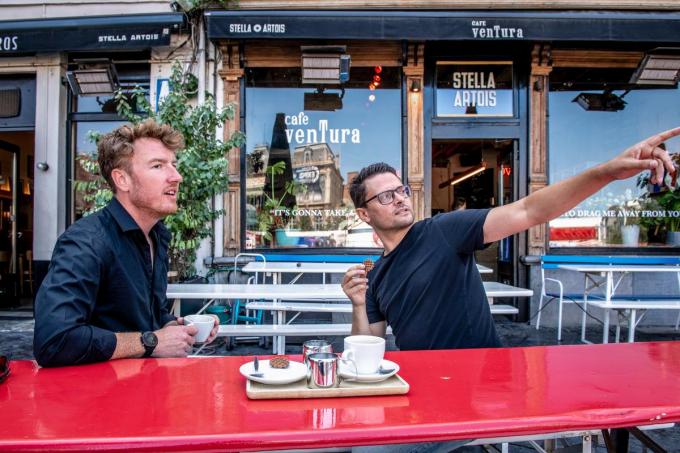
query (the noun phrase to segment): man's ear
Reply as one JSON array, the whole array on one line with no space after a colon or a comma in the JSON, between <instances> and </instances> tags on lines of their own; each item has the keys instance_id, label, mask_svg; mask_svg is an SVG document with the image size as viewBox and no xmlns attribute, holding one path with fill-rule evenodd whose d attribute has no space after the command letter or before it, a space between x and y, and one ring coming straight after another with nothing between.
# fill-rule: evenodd
<instances>
[{"instance_id":1,"label":"man's ear","mask_svg":"<svg viewBox=\"0 0 680 453\"><path fill-rule=\"evenodd\" d=\"M357 207L356 212L360 219L370 225L370 216L368 212L365 208L358 208Z\"/></svg>"},{"instance_id":2,"label":"man's ear","mask_svg":"<svg viewBox=\"0 0 680 453\"><path fill-rule=\"evenodd\" d=\"M114 168L111 173L111 178L116 187L117 191L125 192L129 192L130 188L131 178L129 174L124 170L119 168Z\"/></svg>"}]
</instances>

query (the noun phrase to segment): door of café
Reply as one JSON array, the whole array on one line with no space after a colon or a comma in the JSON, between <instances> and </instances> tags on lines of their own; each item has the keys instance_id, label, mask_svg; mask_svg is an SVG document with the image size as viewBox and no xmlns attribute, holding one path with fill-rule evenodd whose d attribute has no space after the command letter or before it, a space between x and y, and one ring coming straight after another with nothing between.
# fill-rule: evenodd
<instances>
[{"instance_id":1,"label":"door of caf\u00e9","mask_svg":"<svg viewBox=\"0 0 680 453\"><path fill-rule=\"evenodd\" d=\"M513 202L517 196L514 178L518 141L511 139L446 139L432 141L431 215L463 209L481 209L504 205ZM476 253L477 263L493 269L492 280L515 285L516 241L511 237L492 244L487 248Z\"/></svg>"}]
</instances>

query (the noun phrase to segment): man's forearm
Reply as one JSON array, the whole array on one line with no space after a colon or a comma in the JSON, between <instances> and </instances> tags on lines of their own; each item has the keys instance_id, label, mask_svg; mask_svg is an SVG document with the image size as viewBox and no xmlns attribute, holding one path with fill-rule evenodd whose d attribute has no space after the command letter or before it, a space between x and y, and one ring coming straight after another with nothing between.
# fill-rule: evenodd
<instances>
[{"instance_id":1,"label":"man's forearm","mask_svg":"<svg viewBox=\"0 0 680 453\"><path fill-rule=\"evenodd\" d=\"M532 226L548 222L575 207L582 201L595 193L611 182L612 178L606 175L601 164L579 174L543 188L522 199L518 203L524 203L528 223Z\"/></svg>"}]
</instances>

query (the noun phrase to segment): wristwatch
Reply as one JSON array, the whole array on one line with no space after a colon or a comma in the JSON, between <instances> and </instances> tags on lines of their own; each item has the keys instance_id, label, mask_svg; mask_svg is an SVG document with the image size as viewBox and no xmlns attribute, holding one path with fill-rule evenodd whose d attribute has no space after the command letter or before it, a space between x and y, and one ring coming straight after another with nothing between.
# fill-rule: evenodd
<instances>
[{"instance_id":1,"label":"wristwatch","mask_svg":"<svg viewBox=\"0 0 680 453\"><path fill-rule=\"evenodd\" d=\"M142 357L146 358L151 356L154 350L158 343L158 339L155 333L150 331L142 333L140 339L142 344L145 350L145 352Z\"/></svg>"}]
</instances>

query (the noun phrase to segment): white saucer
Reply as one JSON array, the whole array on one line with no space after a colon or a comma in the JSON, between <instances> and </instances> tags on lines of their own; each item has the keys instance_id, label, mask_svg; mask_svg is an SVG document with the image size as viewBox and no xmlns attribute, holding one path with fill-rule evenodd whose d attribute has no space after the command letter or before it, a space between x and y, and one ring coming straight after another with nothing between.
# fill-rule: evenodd
<instances>
[{"instance_id":1,"label":"white saucer","mask_svg":"<svg viewBox=\"0 0 680 453\"><path fill-rule=\"evenodd\" d=\"M242 375L248 379L259 383L279 385L295 382L305 377L307 373L306 367L302 362L289 361L289 368L272 368L269 363L269 360L259 360L259 368L257 372L254 369L254 362L251 361L242 365L239 370ZM263 373L262 377L251 376L252 373Z\"/></svg>"},{"instance_id":2,"label":"white saucer","mask_svg":"<svg viewBox=\"0 0 680 453\"><path fill-rule=\"evenodd\" d=\"M396 363L389 360L383 359L380 366L384 369L393 369L393 371L387 374L376 373L370 374L356 374L351 363L340 362L339 373L342 378L355 380L358 382L378 382L383 381L393 376L399 371L399 367Z\"/></svg>"}]
</instances>

